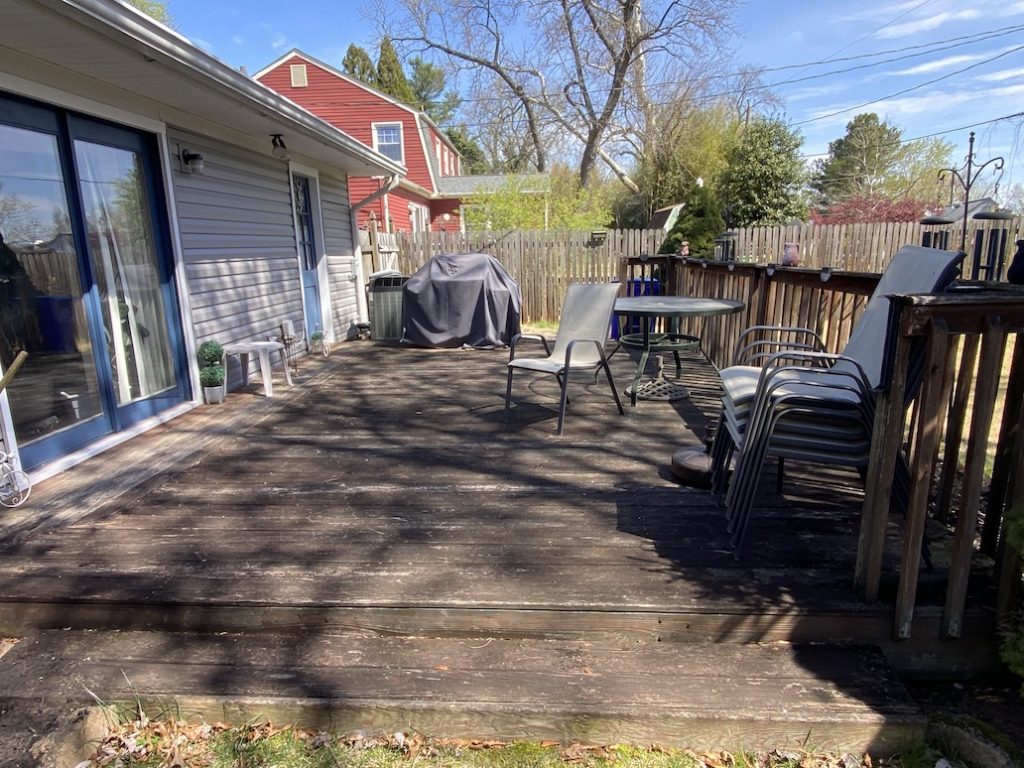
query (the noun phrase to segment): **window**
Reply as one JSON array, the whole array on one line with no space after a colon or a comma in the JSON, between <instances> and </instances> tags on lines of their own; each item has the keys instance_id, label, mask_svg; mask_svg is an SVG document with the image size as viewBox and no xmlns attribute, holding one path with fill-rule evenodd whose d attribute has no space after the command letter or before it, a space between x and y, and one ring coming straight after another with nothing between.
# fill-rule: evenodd
<instances>
[{"instance_id":1,"label":"window","mask_svg":"<svg viewBox=\"0 0 1024 768\"><path fill-rule=\"evenodd\" d=\"M435 138L435 147L437 160L438 170L439 175L441 173L442 165L442 147L441 142L439 138Z\"/></svg>"},{"instance_id":2,"label":"window","mask_svg":"<svg viewBox=\"0 0 1024 768\"><path fill-rule=\"evenodd\" d=\"M374 148L383 155L399 163L403 163L402 126L401 122L392 124L374 124Z\"/></svg>"},{"instance_id":3,"label":"window","mask_svg":"<svg viewBox=\"0 0 1024 768\"><path fill-rule=\"evenodd\" d=\"M410 220L410 228L412 232L424 232L429 231L430 225L428 207L410 202L408 205Z\"/></svg>"},{"instance_id":4,"label":"window","mask_svg":"<svg viewBox=\"0 0 1024 768\"><path fill-rule=\"evenodd\" d=\"M305 64L292 64L290 68L291 85L296 88L307 87L308 83L307 76L307 69Z\"/></svg>"}]
</instances>

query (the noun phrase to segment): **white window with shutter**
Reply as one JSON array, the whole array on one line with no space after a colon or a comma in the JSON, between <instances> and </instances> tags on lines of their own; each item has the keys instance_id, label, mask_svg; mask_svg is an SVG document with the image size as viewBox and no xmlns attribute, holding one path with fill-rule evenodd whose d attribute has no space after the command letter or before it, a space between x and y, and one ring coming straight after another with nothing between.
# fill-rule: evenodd
<instances>
[{"instance_id":1,"label":"white window with shutter","mask_svg":"<svg viewBox=\"0 0 1024 768\"><path fill-rule=\"evenodd\" d=\"M290 66L291 86L295 88L304 88L308 86L307 69L306 64L292 64Z\"/></svg>"}]
</instances>

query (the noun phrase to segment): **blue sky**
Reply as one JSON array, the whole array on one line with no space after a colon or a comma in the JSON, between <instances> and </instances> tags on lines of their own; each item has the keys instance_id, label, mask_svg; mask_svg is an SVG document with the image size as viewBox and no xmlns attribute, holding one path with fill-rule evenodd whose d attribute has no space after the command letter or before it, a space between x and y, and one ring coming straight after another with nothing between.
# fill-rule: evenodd
<instances>
[{"instance_id":1,"label":"blue sky","mask_svg":"<svg viewBox=\"0 0 1024 768\"><path fill-rule=\"evenodd\" d=\"M958 166L966 158L968 131L976 131L975 154L980 163L999 154L1007 160L1001 187L1024 179L1024 152L1017 137L1023 120L982 123L1024 110L1024 0L864 0L858 3L830 0L748 0L733 13L735 64L769 68L763 78L783 97L785 117L803 133L805 155L825 153L829 141L842 136L847 122L860 112L872 111L903 129L906 139L957 129L943 136L955 145L954 160ZM350 42L372 49L373 27L360 13L361 3L342 0L217 0L168 0L177 30L227 63L254 72L294 46L337 66Z\"/></svg>"}]
</instances>

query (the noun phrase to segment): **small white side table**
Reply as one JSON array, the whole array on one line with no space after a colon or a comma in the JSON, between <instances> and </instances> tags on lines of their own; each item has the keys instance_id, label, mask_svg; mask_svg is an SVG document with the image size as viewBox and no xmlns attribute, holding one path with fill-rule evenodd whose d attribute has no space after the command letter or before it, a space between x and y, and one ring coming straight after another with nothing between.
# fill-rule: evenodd
<instances>
[{"instance_id":1,"label":"small white side table","mask_svg":"<svg viewBox=\"0 0 1024 768\"><path fill-rule=\"evenodd\" d=\"M261 375L265 396L269 398L273 396L271 353L276 351L280 354L287 384L292 387L292 381L285 350L285 345L275 341L255 341L224 344L224 365L226 370L227 356L232 355L239 355L243 381L243 386L248 385L249 356L253 354L258 356Z\"/></svg>"}]
</instances>

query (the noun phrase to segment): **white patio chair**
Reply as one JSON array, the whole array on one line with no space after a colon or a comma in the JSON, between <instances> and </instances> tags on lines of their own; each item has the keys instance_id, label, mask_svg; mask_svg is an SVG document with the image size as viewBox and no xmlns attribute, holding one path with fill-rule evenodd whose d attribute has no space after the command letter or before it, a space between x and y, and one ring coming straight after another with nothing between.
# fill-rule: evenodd
<instances>
[{"instance_id":1,"label":"white patio chair","mask_svg":"<svg viewBox=\"0 0 1024 768\"><path fill-rule=\"evenodd\" d=\"M769 456L853 467L864 473L868 463L877 391L885 387L891 349L890 304L886 297L896 294L930 293L945 289L956 278L963 253L906 245L896 253L881 278L841 355L827 353L819 336L810 329L755 327L744 332L738 341L734 365L722 370L723 408L712 451L712 488L719 493L724 489L734 453L735 467L725 500L735 557L739 557L764 460ZM898 472L897 493L908 494L906 471ZM911 362L912 378L920 378L921 358ZM916 387L908 385L908 403Z\"/></svg>"},{"instance_id":2,"label":"white patio chair","mask_svg":"<svg viewBox=\"0 0 1024 768\"><path fill-rule=\"evenodd\" d=\"M569 286L562 311L554 347L550 348L545 337L534 334L518 334L511 340L505 405L506 421L510 416L513 374L516 369L553 374L559 381L561 393L557 432L562 435L565 414L568 401L568 387L569 371L594 370L595 378L603 368L620 415L625 414L609 369L604 349L608 336L615 302L620 287L619 283L601 284L576 283ZM537 340L542 343L546 354L544 358L516 357L518 342L527 339Z\"/></svg>"}]
</instances>

